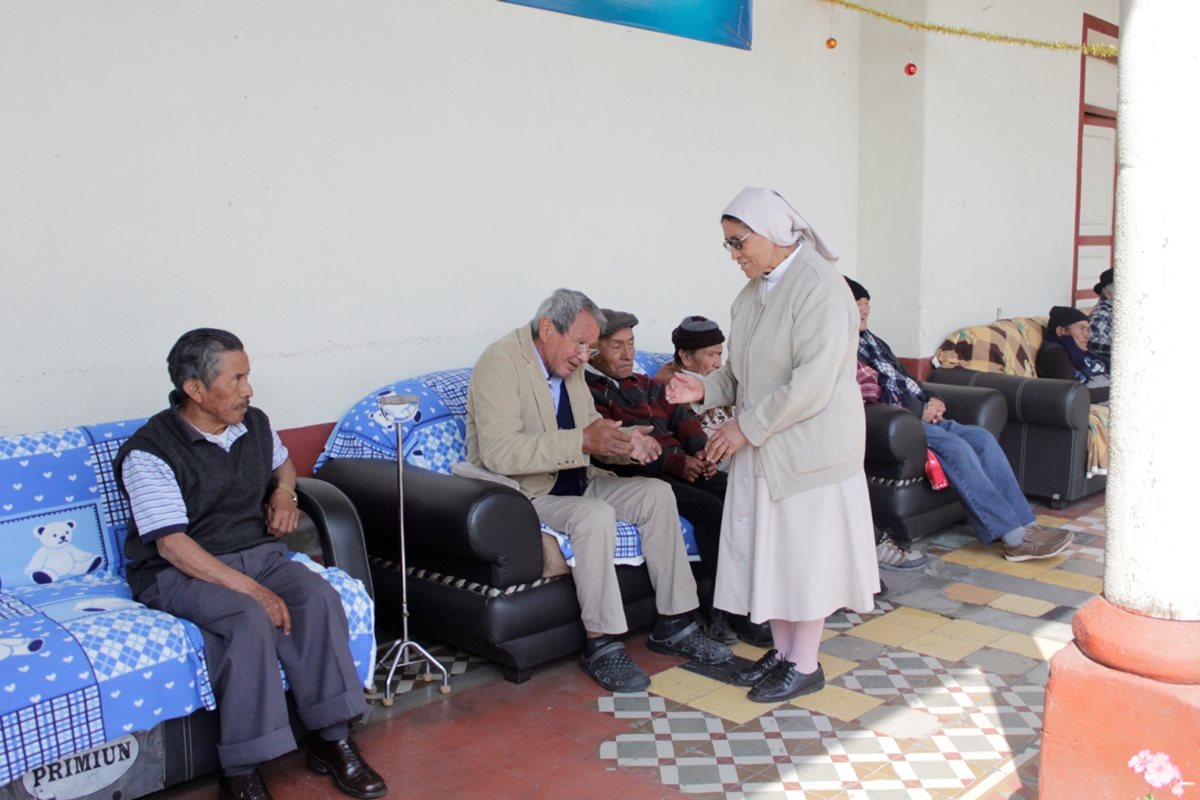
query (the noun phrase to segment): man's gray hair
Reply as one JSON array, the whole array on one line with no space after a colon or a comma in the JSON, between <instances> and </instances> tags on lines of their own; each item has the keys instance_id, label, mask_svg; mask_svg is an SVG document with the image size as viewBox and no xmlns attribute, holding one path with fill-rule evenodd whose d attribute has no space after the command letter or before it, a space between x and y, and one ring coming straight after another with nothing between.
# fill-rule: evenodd
<instances>
[{"instance_id":1,"label":"man's gray hair","mask_svg":"<svg viewBox=\"0 0 1200 800\"><path fill-rule=\"evenodd\" d=\"M198 328L183 334L171 349L167 359L169 376L176 390L183 392L183 385L187 380L195 378L208 388L219 374L221 354L232 351L245 351L240 339L228 331L212 328Z\"/></svg>"},{"instance_id":2,"label":"man's gray hair","mask_svg":"<svg viewBox=\"0 0 1200 800\"><path fill-rule=\"evenodd\" d=\"M538 339L538 327L541 319L548 318L558 333L565 334L569 327L573 324L580 313L586 311L593 316L601 329L605 328L606 318L600 309L591 299L581 292L560 287L549 297L541 303L531 323L531 330L534 340Z\"/></svg>"}]
</instances>

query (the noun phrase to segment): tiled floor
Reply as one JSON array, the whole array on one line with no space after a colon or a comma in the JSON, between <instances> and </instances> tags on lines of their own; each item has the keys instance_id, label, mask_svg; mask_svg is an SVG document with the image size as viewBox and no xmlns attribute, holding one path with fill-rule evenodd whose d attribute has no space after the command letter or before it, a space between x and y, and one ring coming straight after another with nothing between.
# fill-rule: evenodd
<instances>
[{"instance_id":1,"label":"tiled floor","mask_svg":"<svg viewBox=\"0 0 1200 800\"><path fill-rule=\"evenodd\" d=\"M827 621L821 657L828 683L823 691L776 706L750 703L742 690L690 672L673 659L646 651L643 634L627 637L630 652L654 678L648 693L603 694L569 659L538 669L531 680L518 686L504 681L494 665L445 648L438 652L454 673L450 695L410 675L397 685L401 693L390 709L376 703L357 737L370 762L388 779L392 796L523 798L652 798L685 796L715 800L962 798L968 800L1035 797L1047 660L1070 640L1073 611L1102 588L1104 497L1100 494L1059 512L1037 509L1040 523L1076 531L1069 555L1042 561L1009 563L997 547L982 547L966 527L954 527L918 543L933 559L918 573L883 572L891 591L871 614L837 614ZM295 752L267 766L264 772L275 797L342 797L327 779L306 770L302 755ZM215 797L214 777L160 793L159 798ZM737 654L755 659L762 651L739 644Z\"/></svg>"}]
</instances>

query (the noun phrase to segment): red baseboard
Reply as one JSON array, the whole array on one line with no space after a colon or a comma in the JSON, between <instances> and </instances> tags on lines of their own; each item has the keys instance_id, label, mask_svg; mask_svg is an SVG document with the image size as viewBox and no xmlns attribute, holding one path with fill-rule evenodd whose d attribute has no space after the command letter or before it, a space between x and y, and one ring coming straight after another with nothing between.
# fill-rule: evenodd
<instances>
[{"instance_id":1,"label":"red baseboard","mask_svg":"<svg viewBox=\"0 0 1200 800\"><path fill-rule=\"evenodd\" d=\"M288 449L293 464L299 477L311 477L313 467L336 423L330 422L294 428L278 430L280 438Z\"/></svg>"}]
</instances>

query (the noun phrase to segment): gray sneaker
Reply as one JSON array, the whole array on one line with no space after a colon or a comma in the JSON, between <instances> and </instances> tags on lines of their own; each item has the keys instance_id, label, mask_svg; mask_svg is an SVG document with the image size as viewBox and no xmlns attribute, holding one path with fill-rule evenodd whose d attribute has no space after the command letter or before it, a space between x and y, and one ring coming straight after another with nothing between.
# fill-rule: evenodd
<instances>
[{"instance_id":1,"label":"gray sneaker","mask_svg":"<svg viewBox=\"0 0 1200 800\"><path fill-rule=\"evenodd\" d=\"M889 536L885 535L877 546L877 558L880 568L893 571L911 571L921 569L928 561L928 556L921 553L904 549L898 546Z\"/></svg>"},{"instance_id":2,"label":"gray sneaker","mask_svg":"<svg viewBox=\"0 0 1200 800\"><path fill-rule=\"evenodd\" d=\"M1008 561L1016 562L1039 559L1049 558L1059 554L1066 549L1073 539L1072 531L1048 528L1038 525L1033 525L1026 529L1024 540L1019 546L1013 547L1007 544L1003 545L1005 557Z\"/></svg>"}]
</instances>

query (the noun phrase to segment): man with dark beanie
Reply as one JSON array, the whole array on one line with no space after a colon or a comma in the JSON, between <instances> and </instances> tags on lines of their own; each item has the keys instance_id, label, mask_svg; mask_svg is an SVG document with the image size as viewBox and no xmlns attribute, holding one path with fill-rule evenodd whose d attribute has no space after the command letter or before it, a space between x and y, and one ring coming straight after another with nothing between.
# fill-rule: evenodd
<instances>
[{"instance_id":1,"label":"man with dark beanie","mask_svg":"<svg viewBox=\"0 0 1200 800\"><path fill-rule=\"evenodd\" d=\"M685 318L672 332L671 337L674 350L674 360L661 367L654 379L666 385L679 370L703 377L721 368L725 337L717 323L703 316L693 315ZM699 416L706 434L735 416L733 406L718 406L705 411Z\"/></svg>"},{"instance_id":2,"label":"man with dark beanie","mask_svg":"<svg viewBox=\"0 0 1200 800\"><path fill-rule=\"evenodd\" d=\"M1074 307L1054 306L1050 311L1042 344L1037 354L1036 365L1038 377L1078 381L1087 385L1092 403L1102 403L1109 399L1110 379L1108 373L1108 361L1090 351L1090 320L1082 311Z\"/></svg>"},{"instance_id":3,"label":"man with dark beanie","mask_svg":"<svg viewBox=\"0 0 1200 800\"><path fill-rule=\"evenodd\" d=\"M321 774L330 774L340 790L357 798L377 798L387 793L385 782L364 760L349 732L349 722L363 715L367 707L348 644L350 631L340 597L327 581L290 556L278 538L297 528L296 471L264 412L250 406L249 360L239 339L227 331L202 327L184 334L168 354L168 370L174 386L168 408L148 420L119 451L115 464L116 476L131 505L132 517L126 542L127 576L137 601L191 621L200 627L220 721L220 798L270 799L257 765L296 748L279 668L283 666L301 722L317 733L308 746L308 766Z\"/></svg>"},{"instance_id":4,"label":"man with dark beanie","mask_svg":"<svg viewBox=\"0 0 1200 800\"><path fill-rule=\"evenodd\" d=\"M1015 561L1049 558L1065 550L1073 538L1070 531L1045 528L1037 524L1033 512L1021 491L1007 459L995 438L984 428L959 423L945 417L946 405L941 399L930 395L906 369L886 343L869 330L870 295L859 282L846 278L860 312L858 360L876 371L881 392L880 402L905 408L921 419L929 448L934 451L966 510L973 529L983 544L1001 542L1006 560Z\"/></svg>"}]
</instances>

